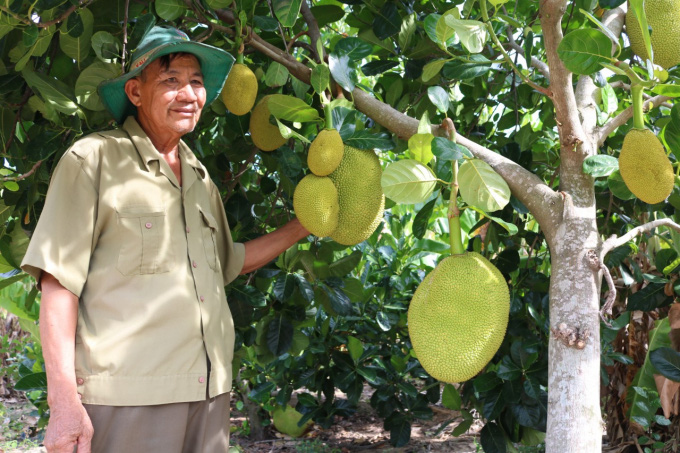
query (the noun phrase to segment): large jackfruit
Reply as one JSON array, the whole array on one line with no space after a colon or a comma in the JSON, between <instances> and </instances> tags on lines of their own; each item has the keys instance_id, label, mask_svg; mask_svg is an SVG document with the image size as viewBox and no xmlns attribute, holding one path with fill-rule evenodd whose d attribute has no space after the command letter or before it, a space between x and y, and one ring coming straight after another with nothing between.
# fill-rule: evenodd
<instances>
[{"instance_id":1,"label":"large jackfruit","mask_svg":"<svg viewBox=\"0 0 680 453\"><path fill-rule=\"evenodd\" d=\"M680 63L680 0L645 0L645 9L648 24L651 28L651 43L654 56L654 63L667 69ZM642 31L633 10L629 5L626 17L626 30L634 53L644 59L649 59L642 38Z\"/></svg>"},{"instance_id":2,"label":"large jackfruit","mask_svg":"<svg viewBox=\"0 0 680 453\"><path fill-rule=\"evenodd\" d=\"M339 215L338 226L331 236L334 241L346 245L355 245L367 239L375 231L383 216L385 198L382 190L381 181L382 171L379 160L375 153L369 150L361 150L345 145L342 161L336 170L328 176L338 189L339 208Z\"/></svg>"},{"instance_id":3,"label":"large jackfruit","mask_svg":"<svg viewBox=\"0 0 680 453\"><path fill-rule=\"evenodd\" d=\"M267 105L269 96L265 96L255 107L252 112L250 118L250 129L251 137L255 145L263 151L271 151L275 150L284 144L286 140L281 134L277 126L270 123L269 120L271 114Z\"/></svg>"},{"instance_id":4,"label":"large jackfruit","mask_svg":"<svg viewBox=\"0 0 680 453\"><path fill-rule=\"evenodd\" d=\"M253 107L258 91L258 83L255 74L244 64L236 63L232 68L221 92L221 97L225 105L230 112L236 115L243 115L249 112Z\"/></svg>"},{"instance_id":5,"label":"large jackfruit","mask_svg":"<svg viewBox=\"0 0 680 453\"><path fill-rule=\"evenodd\" d=\"M645 202L651 204L662 202L671 192L674 186L674 174L672 165L667 157L663 145L652 131L645 129L631 129L625 136L619 158L619 170L623 180L627 187L636 197Z\"/></svg>"},{"instance_id":6,"label":"large jackfruit","mask_svg":"<svg viewBox=\"0 0 680 453\"><path fill-rule=\"evenodd\" d=\"M344 154L344 147L341 136L337 130L333 129L324 129L319 133L310 146L307 160L310 171L318 176L326 176L333 172L339 165Z\"/></svg>"},{"instance_id":7,"label":"large jackfruit","mask_svg":"<svg viewBox=\"0 0 680 453\"><path fill-rule=\"evenodd\" d=\"M336 230L338 223L339 213L338 191L330 178L309 174L302 179L298 184L294 193L294 208L296 215L300 222L309 232L318 237L325 237L330 235Z\"/></svg>"},{"instance_id":8,"label":"large jackfruit","mask_svg":"<svg viewBox=\"0 0 680 453\"><path fill-rule=\"evenodd\" d=\"M272 422L276 430L282 433L295 438L303 435L313 424L311 419L299 426L298 425L303 416L303 415L290 405L286 405L286 408L278 407L272 412Z\"/></svg>"},{"instance_id":9,"label":"large jackfruit","mask_svg":"<svg viewBox=\"0 0 680 453\"><path fill-rule=\"evenodd\" d=\"M467 252L463 254L449 256L440 262L423 280L414 294L408 310L408 329L410 338L417 357L424 369L433 377L443 382L456 383L471 379L491 360L503 341L507 327L510 303L508 286L500 271L482 256L474 252Z\"/></svg>"}]
</instances>

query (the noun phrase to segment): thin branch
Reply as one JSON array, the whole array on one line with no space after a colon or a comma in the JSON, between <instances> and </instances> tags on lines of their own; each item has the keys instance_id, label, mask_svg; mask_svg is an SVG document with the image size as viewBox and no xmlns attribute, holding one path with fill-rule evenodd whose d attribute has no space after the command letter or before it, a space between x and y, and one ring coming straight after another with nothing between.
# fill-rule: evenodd
<instances>
[{"instance_id":1,"label":"thin branch","mask_svg":"<svg viewBox=\"0 0 680 453\"><path fill-rule=\"evenodd\" d=\"M313 54L317 62L323 61L324 55L319 55L317 51L317 43L321 38L321 34L319 28L318 23L315 17L312 13L306 0L303 0L301 6L301 13L308 27L308 33L311 40L311 46L313 50Z\"/></svg>"},{"instance_id":2,"label":"thin branch","mask_svg":"<svg viewBox=\"0 0 680 453\"><path fill-rule=\"evenodd\" d=\"M611 315L611 310L616 298L616 288L610 272L606 265L598 258L597 253L593 250L589 250L585 257L588 262L589 267L595 272L598 273L602 271L609 288L605 301L600 311L600 317L605 324L609 327L611 327L611 323L605 318L605 315Z\"/></svg>"},{"instance_id":3,"label":"thin branch","mask_svg":"<svg viewBox=\"0 0 680 453\"><path fill-rule=\"evenodd\" d=\"M64 13L55 19L45 22L35 23L25 17L19 15L4 6L0 6L0 11L1 11L11 16L15 19L26 25L30 26L35 25L39 28L47 28L51 26L61 22L66 19L75 11L79 8L82 8L87 6L95 0L88 0L79 4L73 5L67 9Z\"/></svg>"},{"instance_id":4,"label":"thin branch","mask_svg":"<svg viewBox=\"0 0 680 453\"><path fill-rule=\"evenodd\" d=\"M633 108L632 105L610 120L601 127L596 129L596 135L598 146L601 146L609 135L633 117ZM658 95L647 100L643 105L643 109L647 111L664 103L673 98L671 97Z\"/></svg>"},{"instance_id":5,"label":"thin branch","mask_svg":"<svg viewBox=\"0 0 680 453\"><path fill-rule=\"evenodd\" d=\"M550 71L548 65L544 62L533 56L532 55L530 64L540 72L545 78L549 80L550 76ZM518 44L516 42L512 34L512 29L508 26L508 32L507 36L509 41L508 46L516 52L524 57L525 57L525 50Z\"/></svg>"},{"instance_id":6,"label":"thin branch","mask_svg":"<svg viewBox=\"0 0 680 453\"><path fill-rule=\"evenodd\" d=\"M31 169L27 172L18 176L10 176L4 177L3 176L2 181L19 181L25 179L34 174L37 169L39 168L43 161L41 160L40 160L35 163Z\"/></svg>"},{"instance_id":7,"label":"thin branch","mask_svg":"<svg viewBox=\"0 0 680 453\"><path fill-rule=\"evenodd\" d=\"M600 255L603 258L612 250L620 246L625 244L645 232L648 232L658 227L663 226L673 229L680 232L680 225L667 218L652 221L634 228L625 234L619 237L614 235L604 241Z\"/></svg>"}]
</instances>

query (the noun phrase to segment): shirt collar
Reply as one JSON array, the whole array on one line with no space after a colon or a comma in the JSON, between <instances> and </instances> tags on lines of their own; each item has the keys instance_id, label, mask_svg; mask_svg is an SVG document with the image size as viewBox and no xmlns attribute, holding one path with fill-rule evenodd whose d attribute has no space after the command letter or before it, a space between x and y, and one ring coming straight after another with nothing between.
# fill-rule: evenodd
<instances>
[{"instance_id":1,"label":"shirt collar","mask_svg":"<svg viewBox=\"0 0 680 453\"><path fill-rule=\"evenodd\" d=\"M160 159L160 154L154 146L146 133L139 124L134 116L128 116L123 125L123 129L127 132L136 148L147 170L150 170L149 162ZM181 139L178 147L179 155L181 161L186 162L189 166L193 167L198 174L203 179L207 176L204 168L190 149ZM184 179L187 175L183 175Z\"/></svg>"}]
</instances>

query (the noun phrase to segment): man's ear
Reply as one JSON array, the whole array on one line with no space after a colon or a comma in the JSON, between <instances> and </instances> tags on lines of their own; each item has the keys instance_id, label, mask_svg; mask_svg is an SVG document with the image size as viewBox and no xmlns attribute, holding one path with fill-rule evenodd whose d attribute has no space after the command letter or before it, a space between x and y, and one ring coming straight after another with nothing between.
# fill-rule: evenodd
<instances>
[{"instance_id":1,"label":"man's ear","mask_svg":"<svg viewBox=\"0 0 680 453\"><path fill-rule=\"evenodd\" d=\"M141 81L136 77L135 77L128 80L125 84L124 88L127 95L130 101L134 106L139 107L141 104Z\"/></svg>"}]
</instances>

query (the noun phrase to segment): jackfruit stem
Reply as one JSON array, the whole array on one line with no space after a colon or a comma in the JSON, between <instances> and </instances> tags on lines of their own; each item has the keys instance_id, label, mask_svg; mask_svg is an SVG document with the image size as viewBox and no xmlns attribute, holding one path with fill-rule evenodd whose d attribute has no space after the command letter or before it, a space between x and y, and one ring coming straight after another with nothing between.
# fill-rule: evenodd
<instances>
[{"instance_id":1,"label":"jackfruit stem","mask_svg":"<svg viewBox=\"0 0 680 453\"><path fill-rule=\"evenodd\" d=\"M324 105L325 127L327 129L333 129L333 119L332 117L333 109L330 104L331 103L327 103Z\"/></svg>"},{"instance_id":2,"label":"jackfruit stem","mask_svg":"<svg viewBox=\"0 0 680 453\"><path fill-rule=\"evenodd\" d=\"M640 85L636 84L632 84L631 89L632 93L633 115L633 127L637 129L645 129L643 110L643 95L644 87Z\"/></svg>"},{"instance_id":3,"label":"jackfruit stem","mask_svg":"<svg viewBox=\"0 0 680 453\"><path fill-rule=\"evenodd\" d=\"M244 57L243 53L239 53L237 54L236 63L239 64L244 64Z\"/></svg>"},{"instance_id":4,"label":"jackfruit stem","mask_svg":"<svg viewBox=\"0 0 680 453\"><path fill-rule=\"evenodd\" d=\"M462 238L460 222L460 212L457 205L458 185L457 172L458 174L458 163L455 159L452 163L452 184L450 196L448 213L447 215L449 223L449 237L452 255L464 254L465 250L462 243Z\"/></svg>"}]
</instances>

